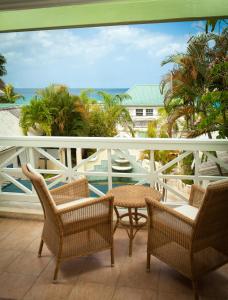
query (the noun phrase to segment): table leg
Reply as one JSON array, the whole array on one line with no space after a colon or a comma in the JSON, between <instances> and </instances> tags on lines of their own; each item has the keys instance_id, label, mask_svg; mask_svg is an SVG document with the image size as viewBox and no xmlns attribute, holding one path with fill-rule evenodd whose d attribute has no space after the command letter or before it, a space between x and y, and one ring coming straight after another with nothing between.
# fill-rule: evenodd
<instances>
[{"instance_id":1,"label":"table leg","mask_svg":"<svg viewBox=\"0 0 228 300\"><path fill-rule=\"evenodd\" d=\"M129 218L130 229L129 240L129 256L132 256L132 247L134 235L133 234L133 218L131 208L128 208Z\"/></svg>"},{"instance_id":2,"label":"table leg","mask_svg":"<svg viewBox=\"0 0 228 300\"><path fill-rule=\"evenodd\" d=\"M113 233L115 233L116 230L118 226L120 220L120 216L118 211L115 205L114 208L116 215L117 218L116 223L114 227Z\"/></svg>"},{"instance_id":3,"label":"table leg","mask_svg":"<svg viewBox=\"0 0 228 300\"><path fill-rule=\"evenodd\" d=\"M135 220L136 226L138 223L138 219L139 221L138 214L138 210L139 209L135 208Z\"/></svg>"}]
</instances>

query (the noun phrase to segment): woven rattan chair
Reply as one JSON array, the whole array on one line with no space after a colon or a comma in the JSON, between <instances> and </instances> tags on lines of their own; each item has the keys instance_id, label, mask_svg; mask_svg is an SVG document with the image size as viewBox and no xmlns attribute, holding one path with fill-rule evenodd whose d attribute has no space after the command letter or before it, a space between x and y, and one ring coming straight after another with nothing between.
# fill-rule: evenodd
<instances>
[{"instance_id":1,"label":"woven rattan chair","mask_svg":"<svg viewBox=\"0 0 228 300\"><path fill-rule=\"evenodd\" d=\"M185 276L192 280L195 298L198 299L197 284L198 279L204 274L217 268L228 262L228 180L221 180L208 185L206 191L197 185L192 185L189 202L189 205L172 209L157 201L150 198L146 198L149 219L148 226L147 263L147 269L150 270L150 256L153 255L177 270Z\"/></svg>"},{"instance_id":2,"label":"woven rattan chair","mask_svg":"<svg viewBox=\"0 0 228 300\"><path fill-rule=\"evenodd\" d=\"M111 249L111 265L114 266L113 243L113 197L109 196L93 199L88 199L89 196L88 183L86 179L81 179L49 191L42 176L38 173L28 164L22 166L23 173L30 179L37 193L43 208L44 214L44 223L38 255L41 256L42 248L44 242L52 253L56 258L56 266L54 274L54 281L56 281L60 263L62 260L78 256L83 256L106 249Z\"/></svg>"}]
</instances>

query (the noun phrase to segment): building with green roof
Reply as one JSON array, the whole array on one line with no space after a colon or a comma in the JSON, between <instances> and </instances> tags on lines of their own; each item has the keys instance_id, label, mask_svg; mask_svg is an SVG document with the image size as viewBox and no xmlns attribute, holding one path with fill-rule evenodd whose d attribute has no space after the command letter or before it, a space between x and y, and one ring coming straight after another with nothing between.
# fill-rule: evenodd
<instances>
[{"instance_id":1,"label":"building with green roof","mask_svg":"<svg viewBox=\"0 0 228 300\"><path fill-rule=\"evenodd\" d=\"M135 129L146 129L149 121L157 119L158 115L158 108L162 107L164 106L163 102L164 98L162 94L160 93L160 89L158 84L137 84L131 88L126 92L131 98L124 101L124 104L128 109L133 120L135 125Z\"/></svg>"}]
</instances>

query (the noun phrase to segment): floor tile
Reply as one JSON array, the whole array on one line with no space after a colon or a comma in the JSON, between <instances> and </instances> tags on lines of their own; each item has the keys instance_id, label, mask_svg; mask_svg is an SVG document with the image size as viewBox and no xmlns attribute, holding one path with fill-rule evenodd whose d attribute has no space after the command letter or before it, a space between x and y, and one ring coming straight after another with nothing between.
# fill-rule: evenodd
<instances>
[{"instance_id":1,"label":"floor tile","mask_svg":"<svg viewBox=\"0 0 228 300\"><path fill-rule=\"evenodd\" d=\"M19 256L21 252L16 250L6 250L0 249L0 272L3 272L7 267L9 265Z\"/></svg>"},{"instance_id":2,"label":"floor tile","mask_svg":"<svg viewBox=\"0 0 228 300\"><path fill-rule=\"evenodd\" d=\"M31 287L37 278L35 276L21 275L22 274L7 273L5 272L0 274L0 298L6 298L21 299L25 294Z\"/></svg>"},{"instance_id":3,"label":"floor tile","mask_svg":"<svg viewBox=\"0 0 228 300\"><path fill-rule=\"evenodd\" d=\"M63 261L60 265L60 266L58 274L58 283L69 282L75 282L78 280L79 276L83 271L84 266L86 262L85 258L78 257L80 258L74 258L67 260ZM54 272L55 270L56 262L55 258L52 258L52 259L45 270L41 273L40 277L41 277L47 281L48 283L53 281Z\"/></svg>"},{"instance_id":4,"label":"floor tile","mask_svg":"<svg viewBox=\"0 0 228 300\"><path fill-rule=\"evenodd\" d=\"M80 276L79 277L79 281L90 282L100 283L115 286L120 273L120 266L116 263L114 267L111 267L110 260L111 259L102 259L93 255L94 256L89 256L86 260L86 264L84 265L83 270Z\"/></svg>"},{"instance_id":5,"label":"floor tile","mask_svg":"<svg viewBox=\"0 0 228 300\"><path fill-rule=\"evenodd\" d=\"M159 291L157 300L179 300L177 299L182 300L194 300L194 295L192 291L192 294L178 293L179 292L175 293L165 292Z\"/></svg>"},{"instance_id":6,"label":"floor tile","mask_svg":"<svg viewBox=\"0 0 228 300\"><path fill-rule=\"evenodd\" d=\"M3 239L0 242L0 249L11 250L16 250L20 251L26 249L26 247L37 237L35 236L34 236L33 232L28 229L27 232L23 231L20 230L20 227L19 227L8 235Z\"/></svg>"},{"instance_id":7,"label":"floor tile","mask_svg":"<svg viewBox=\"0 0 228 300\"><path fill-rule=\"evenodd\" d=\"M41 236L42 231L43 227L43 223L42 221L38 221L24 220L20 226L19 227L20 232L23 233L27 234L31 234L35 237Z\"/></svg>"},{"instance_id":8,"label":"floor tile","mask_svg":"<svg viewBox=\"0 0 228 300\"><path fill-rule=\"evenodd\" d=\"M22 274L27 275L31 275L38 276L44 269L50 261L52 257L38 257L37 254L25 251L24 251L7 267L6 271L12 273Z\"/></svg>"},{"instance_id":9,"label":"floor tile","mask_svg":"<svg viewBox=\"0 0 228 300\"><path fill-rule=\"evenodd\" d=\"M157 292L156 292L152 290L139 289L133 288L123 287L121 287L116 289L114 296L112 299L113 300L126 300L130 299L131 300L157 300Z\"/></svg>"},{"instance_id":10,"label":"floor tile","mask_svg":"<svg viewBox=\"0 0 228 300\"><path fill-rule=\"evenodd\" d=\"M36 238L26 247L26 251L27 251L38 254L39 247L40 245L41 238L40 236ZM45 243L43 245L42 253L42 257L45 256L52 256L51 252L50 252Z\"/></svg>"},{"instance_id":11,"label":"floor tile","mask_svg":"<svg viewBox=\"0 0 228 300\"><path fill-rule=\"evenodd\" d=\"M133 254L131 258L128 254L129 239L124 229L117 229L114 239L115 267L110 268L110 250L102 251L86 257L75 258L63 261L60 265L59 276L56 284L52 283L55 267L55 258L44 244L42 257L38 259L37 255L43 224L42 222L5 219L0 219L0 298L33 300L63 300L67 299L84 300L90 299L109 300L172 300L176 299L185 300L193 299L192 282L159 260L151 256L151 273L146 273L146 251L147 235L146 230L141 230L137 233L133 245ZM200 300L228 300L228 263L226 265L202 278L199 282L199 290Z\"/></svg>"},{"instance_id":12,"label":"floor tile","mask_svg":"<svg viewBox=\"0 0 228 300\"><path fill-rule=\"evenodd\" d=\"M153 264L153 268L152 266L150 273L146 272L146 264L141 262L142 261L138 262L133 257L128 259L121 269L120 276L118 282L118 286L124 286L133 288L137 287L138 288L148 289L153 288L151 289L156 289L158 288L158 284L160 269L158 261L156 260L151 259L151 264Z\"/></svg>"},{"instance_id":13,"label":"floor tile","mask_svg":"<svg viewBox=\"0 0 228 300\"><path fill-rule=\"evenodd\" d=\"M23 300L67 300L74 286L68 281L64 282L52 283L52 280L46 280L46 278L40 277L39 278L32 287L26 294Z\"/></svg>"},{"instance_id":14,"label":"floor tile","mask_svg":"<svg viewBox=\"0 0 228 300\"><path fill-rule=\"evenodd\" d=\"M12 232L18 228L18 226L23 222L19 220L10 219L6 219L2 218L0 220L0 243L1 245L1 240L6 237Z\"/></svg>"},{"instance_id":15,"label":"floor tile","mask_svg":"<svg viewBox=\"0 0 228 300\"><path fill-rule=\"evenodd\" d=\"M179 293L192 294L192 285L191 281L171 268L165 264L161 263L161 270L159 282L159 290L163 292L174 293L178 292Z\"/></svg>"},{"instance_id":16,"label":"floor tile","mask_svg":"<svg viewBox=\"0 0 228 300\"><path fill-rule=\"evenodd\" d=\"M101 284L97 283L87 282L82 281L77 283L75 287L73 289L68 299L69 300L111 300L113 296L114 292L114 287Z\"/></svg>"},{"instance_id":17,"label":"floor tile","mask_svg":"<svg viewBox=\"0 0 228 300\"><path fill-rule=\"evenodd\" d=\"M216 298L220 300L224 300L224 299L228 300L228 276L226 276L218 270L213 272L212 272L202 278L199 282L199 292L203 299L208 297L212 297Z\"/></svg>"}]
</instances>

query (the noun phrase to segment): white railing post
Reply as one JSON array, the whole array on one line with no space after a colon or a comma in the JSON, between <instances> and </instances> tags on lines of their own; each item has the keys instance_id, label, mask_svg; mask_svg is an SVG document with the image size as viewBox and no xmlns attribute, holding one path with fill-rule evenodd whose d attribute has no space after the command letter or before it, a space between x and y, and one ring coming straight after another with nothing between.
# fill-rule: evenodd
<instances>
[{"instance_id":1,"label":"white railing post","mask_svg":"<svg viewBox=\"0 0 228 300\"><path fill-rule=\"evenodd\" d=\"M28 150L29 162L33 168L36 168L35 164L34 153L32 146L31 148L30 146ZM35 193L35 189L33 185L32 186L32 192Z\"/></svg>"},{"instance_id":2,"label":"white railing post","mask_svg":"<svg viewBox=\"0 0 228 300\"><path fill-rule=\"evenodd\" d=\"M67 148L67 165L68 169L67 172L68 178L68 182L71 182L72 180L72 171L73 173L72 167L72 163L71 152L71 148Z\"/></svg>"},{"instance_id":3,"label":"white railing post","mask_svg":"<svg viewBox=\"0 0 228 300\"><path fill-rule=\"evenodd\" d=\"M155 165L154 152L152 149L150 152L150 187L154 187L155 185Z\"/></svg>"},{"instance_id":4,"label":"white railing post","mask_svg":"<svg viewBox=\"0 0 228 300\"><path fill-rule=\"evenodd\" d=\"M112 168L111 153L111 149L107 149L108 166L108 190L111 190L112 188Z\"/></svg>"},{"instance_id":5,"label":"white railing post","mask_svg":"<svg viewBox=\"0 0 228 300\"><path fill-rule=\"evenodd\" d=\"M199 168L200 164L199 151L195 151L194 153L195 165L195 173L194 182L195 184L199 184Z\"/></svg>"},{"instance_id":6,"label":"white railing post","mask_svg":"<svg viewBox=\"0 0 228 300\"><path fill-rule=\"evenodd\" d=\"M187 201L187 198L176 185L175 180L192 180L196 183L208 182L218 180L222 177L218 174L209 174L203 175L200 160L200 153L204 152L209 158L213 162L228 170L228 165L222 156L214 157L210 152L227 152L228 144L228 140L216 140L180 139L161 139L139 138L106 138L76 137L52 137L31 136L27 137L0 137L0 144L4 147L11 147L17 151L12 154L8 155L1 153L0 173L3 184L13 184L25 193L7 192L0 190L0 200L26 201L30 201L35 198L35 194L19 181L23 177L22 170L18 167L10 166L18 155L22 163L29 162L42 174L52 174L55 176L50 180L49 187L53 187L58 183L66 180L70 181L78 176L83 176L104 177L108 178L108 189L112 189L113 183L113 177L137 179L136 181L149 183L152 188L157 184L167 191L175 197L171 201ZM195 159L195 171L193 175L188 175L177 172L165 172L168 168L181 161L193 152ZM116 172L112 170L112 151L119 151L128 159L130 164L134 167L132 172L128 173L122 172ZM155 151L178 151L179 155L164 165L159 167L155 166L155 159L154 155ZM136 151L143 151L145 150L150 151L150 159L148 168L142 166L136 160ZM101 158L93 160L94 156L107 151L107 160L108 170L100 170L94 166L101 164ZM101 149L86 159L80 162L81 156L81 149L87 149L91 147ZM47 169L38 169L36 154L44 156L50 163ZM62 150L61 160L54 154L43 150L49 148L58 148ZM77 165L72 168L71 153L71 149L77 148ZM98 195L103 195L102 189L100 190L90 184L90 189ZM89 168L82 169L90 161ZM228 175L221 178L228 179Z\"/></svg>"},{"instance_id":7,"label":"white railing post","mask_svg":"<svg viewBox=\"0 0 228 300\"><path fill-rule=\"evenodd\" d=\"M81 164L82 158L82 149L81 148L77 148L76 151L76 160L77 164L76 162L77 166L80 162Z\"/></svg>"},{"instance_id":8,"label":"white railing post","mask_svg":"<svg viewBox=\"0 0 228 300\"><path fill-rule=\"evenodd\" d=\"M30 146L28 150L29 156L29 161L33 168L36 168L35 163L34 154L32 146L31 148Z\"/></svg>"}]
</instances>

